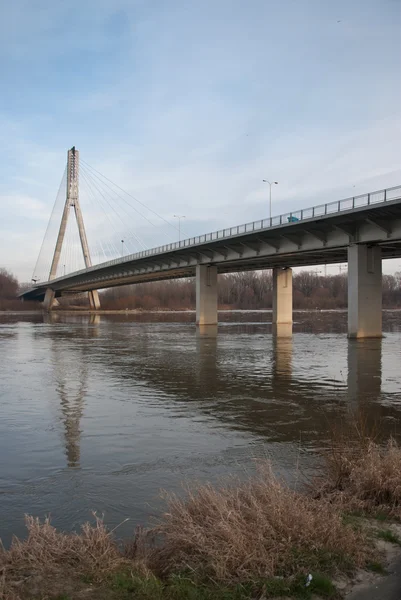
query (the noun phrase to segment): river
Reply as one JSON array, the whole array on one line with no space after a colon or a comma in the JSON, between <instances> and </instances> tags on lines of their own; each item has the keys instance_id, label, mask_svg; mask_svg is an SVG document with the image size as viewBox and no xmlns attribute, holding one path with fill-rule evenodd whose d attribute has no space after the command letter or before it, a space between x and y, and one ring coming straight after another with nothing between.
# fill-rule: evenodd
<instances>
[{"instance_id":1,"label":"river","mask_svg":"<svg viewBox=\"0 0 401 600\"><path fill-rule=\"evenodd\" d=\"M13 534L24 535L23 514L51 515L54 524L66 530L76 529L97 510L112 528L129 517L119 530L122 537L130 534L138 523L147 524L162 507L159 490L178 491L184 481L215 481L230 473L240 475L253 469L256 457L270 457L281 475L293 477L301 460L304 470L312 469L317 451L327 445L330 427L346 418L347 410L362 410L371 423L377 421L385 433L398 436L401 411L401 311L383 311L383 340L347 341L345 312L294 313L294 335L290 338L276 338L272 335L271 312L219 312L219 331L201 335L195 330L193 313L161 313L88 316L82 315L0 314L0 536L7 546Z\"/></svg>"}]
</instances>

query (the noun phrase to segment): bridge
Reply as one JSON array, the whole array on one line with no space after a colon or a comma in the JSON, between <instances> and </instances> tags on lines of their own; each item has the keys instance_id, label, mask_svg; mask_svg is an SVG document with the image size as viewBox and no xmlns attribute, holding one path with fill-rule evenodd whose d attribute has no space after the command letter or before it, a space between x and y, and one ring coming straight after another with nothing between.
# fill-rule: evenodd
<instances>
[{"instance_id":1,"label":"bridge","mask_svg":"<svg viewBox=\"0 0 401 600\"><path fill-rule=\"evenodd\" d=\"M217 275L247 270L273 269L273 323L277 328L277 335L289 333L292 321L292 267L348 262L348 333L350 337L380 337L382 333L382 259L401 258L401 186L394 187L320 205L174 242L92 265L80 207L78 182L79 154L74 147L68 152L67 175L67 191L62 220L48 280L38 282L21 295L21 299L42 300L46 310L51 310L57 297L67 294L88 292L91 305L94 310L100 307L97 290L129 284L167 279L196 277L196 321L198 325L217 325ZM68 209L74 207L86 268L56 277L68 216Z\"/></svg>"}]
</instances>

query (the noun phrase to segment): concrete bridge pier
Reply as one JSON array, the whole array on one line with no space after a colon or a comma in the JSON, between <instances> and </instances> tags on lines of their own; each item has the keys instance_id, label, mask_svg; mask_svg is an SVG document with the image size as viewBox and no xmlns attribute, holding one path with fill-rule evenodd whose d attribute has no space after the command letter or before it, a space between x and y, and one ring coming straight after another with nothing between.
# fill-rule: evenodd
<instances>
[{"instance_id":1,"label":"concrete bridge pier","mask_svg":"<svg viewBox=\"0 0 401 600\"><path fill-rule=\"evenodd\" d=\"M292 272L292 268L273 268L273 313L272 317L273 327L273 331L276 336L287 337L292 335L293 309Z\"/></svg>"},{"instance_id":2,"label":"concrete bridge pier","mask_svg":"<svg viewBox=\"0 0 401 600\"><path fill-rule=\"evenodd\" d=\"M100 302L98 290L88 291L89 302L90 308L93 310L99 310L100 308Z\"/></svg>"},{"instance_id":3,"label":"concrete bridge pier","mask_svg":"<svg viewBox=\"0 0 401 600\"><path fill-rule=\"evenodd\" d=\"M364 244L355 244L348 247L348 338L367 338L382 337L382 269L381 248L377 246L371 246Z\"/></svg>"},{"instance_id":4,"label":"concrete bridge pier","mask_svg":"<svg viewBox=\"0 0 401 600\"><path fill-rule=\"evenodd\" d=\"M49 312L52 310L54 302L55 302L55 292L52 288L47 288L43 302L43 306L44 310Z\"/></svg>"},{"instance_id":5,"label":"concrete bridge pier","mask_svg":"<svg viewBox=\"0 0 401 600\"><path fill-rule=\"evenodd\" d=\"M196 265L196 324L200 326L209 325L217 325L217 266L200 265Z\"/></svg>"}]
</instances>

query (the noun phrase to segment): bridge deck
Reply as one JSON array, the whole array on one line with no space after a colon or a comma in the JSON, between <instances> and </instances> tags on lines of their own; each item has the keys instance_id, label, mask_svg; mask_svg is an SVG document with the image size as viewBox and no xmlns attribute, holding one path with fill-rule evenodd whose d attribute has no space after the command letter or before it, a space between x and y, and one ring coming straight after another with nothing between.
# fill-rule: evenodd
<instances>
[{"instance_id":1,"label":"bridge deck","mask_svg":"<svg viewBox=\"0 0 401 600\"><path fill-rule=\"evenodd\" d=\"M367 243L381 246L383 258L401 258L401 186L392 188L284 214L270 219L256 221L183 240L96 265L47 282L41 282L20 296L26 299L43 299L45 291L50 286L58 296L64 291L85 291L147 281L194 276L196 264L214 264L220 273L277 267L289 267L346 262L348 245L356 243Z\"/></svg>"}]
</instances>

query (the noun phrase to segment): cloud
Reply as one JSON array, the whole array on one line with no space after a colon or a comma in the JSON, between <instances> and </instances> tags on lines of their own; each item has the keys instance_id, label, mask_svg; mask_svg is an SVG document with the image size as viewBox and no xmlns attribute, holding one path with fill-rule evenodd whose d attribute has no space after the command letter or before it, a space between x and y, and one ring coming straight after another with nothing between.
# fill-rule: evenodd
<instances>
[{"instance_id":1,"label":"cloud","mask_svg":"<svg viewBox=\"0 0 401 600\"><path fill-rule=\"evenodd\" d=\"M75 2L53 3L41 0L34 5L27 0L17 0L5 7L0 25L0 64L4 93L0 102L0 142L5 150L0 166L0 189L4 226L17 233L24 231L20 243L31 262L45 230L44 214L50 215L64 169L67 147L78 146L82 158L169 221L178 213L187 215L182 227L190 236L268 215L268 191L261 179L279 180L272 193L275 214L400 183L400 56L398 50L399 13L397 4L375 0L340 1L332 5L315 0L285 1L278 5L257 0L246 5L240 0L195 3L173 0L169 3L121 0L87 0L77 12ZM149 246L159 245L161 239L174 239L178 232L158 220L155 228L116 199L114 207L121 211L122 222L102 198L89 199L82 190L82 205L90 239L108 241L118 247L131 230ZM13 256L6 257L20 277L26 278L29 269ZM139 204L137 209L151 217Z\"/></svg>"}]
</instances>

